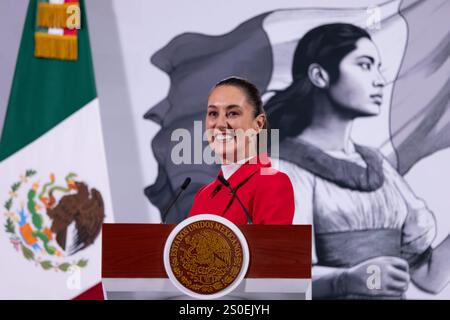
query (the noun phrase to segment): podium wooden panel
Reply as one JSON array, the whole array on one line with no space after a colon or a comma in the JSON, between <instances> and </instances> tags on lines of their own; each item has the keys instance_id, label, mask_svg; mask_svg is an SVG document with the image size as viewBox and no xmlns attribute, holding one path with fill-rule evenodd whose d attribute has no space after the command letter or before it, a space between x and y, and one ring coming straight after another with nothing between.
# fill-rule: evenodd
<instances>
[{"instance_id":1,"label":"podium wooden panel","mask_svg":"<svg viewBox=\"0 0 450 320\"><path fill-rule=\"evenodd\" d=\"M105 294L108 298L116 298L121 296L125 298L183 298L182 294L172 285L164 269L163 256L165 241L175 225L157 224L104 224L102 234L102 275ZM310 294L311 264L311 226L305 225L238 225L239 229L243 232L248 244L250 253L250 261L248 270L242 285L235 290L241 292L240 297L252 297L244 292L252 291L254 297L267 298L281 296L288 297L290 292L292 297L304 296L308 298ZM291 289L285 287L290 285L296 287ZM113 294L122 291L122 295ZM268 292L264 295L266 285Z\"/></svg>"}]
</instances>

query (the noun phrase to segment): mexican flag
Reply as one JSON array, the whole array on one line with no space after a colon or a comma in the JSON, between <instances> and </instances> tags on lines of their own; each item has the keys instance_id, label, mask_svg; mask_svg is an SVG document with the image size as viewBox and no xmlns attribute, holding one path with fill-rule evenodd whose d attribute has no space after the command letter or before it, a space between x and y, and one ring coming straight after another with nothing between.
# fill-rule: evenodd
<instances>
[{"instance_id":1,"label":"mexican flag","mask_svg":"<svg viewBox=\"0 0 450 320\"><path fill-rule=\"evenodd\" d=\"M25 23L6 115L0 142L0 299L73 299L93 288L102 288L98 285L101 280L101 223L113 222L111 200L99 109L87 28L84 0L30 0Z\"/></svg>"}]
</instances>

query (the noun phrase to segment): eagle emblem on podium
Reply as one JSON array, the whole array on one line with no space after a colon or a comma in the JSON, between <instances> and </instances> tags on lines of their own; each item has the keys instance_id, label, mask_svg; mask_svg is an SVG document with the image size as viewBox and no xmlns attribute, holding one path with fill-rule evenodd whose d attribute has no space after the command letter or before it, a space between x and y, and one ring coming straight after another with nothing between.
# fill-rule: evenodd
<instances>
[{"instance_id":1,"label":"eagle emblem on podium","mask_svg":"<svg viewBox=\"0 0 450 320\"><path fill-rule=\"evenodd\" d=\"M246 241L239 229L232 223L224 218L212 215L198 215L187 219L181 223L173 230L166 243L165 252L165 266L170 279L180 290L189 295L198 298L218 298L230 292L238 285L245 275L248 265L248 249Z\"/></svg>"}]
</instances>

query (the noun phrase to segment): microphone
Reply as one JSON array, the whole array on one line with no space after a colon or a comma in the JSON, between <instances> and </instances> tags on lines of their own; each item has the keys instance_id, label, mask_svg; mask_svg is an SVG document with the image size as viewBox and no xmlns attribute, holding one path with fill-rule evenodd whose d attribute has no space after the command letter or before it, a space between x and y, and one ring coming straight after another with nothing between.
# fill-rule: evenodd
<instances>
[{"instance_id":1,"label":"microphone","mask_svg":"<svg viewBox=\"0 0 450 320\"><path fill-rule=\"evenodd\" d=\"M246 208L243 204L235 191L230 185L228 181L221 175L219 175L218 178L221 183L228 188L231 192L236 198L243 209L247 217L247 222L248 224L252 224L252 220Z\"/></svg>"},{"instance_id":2,"label":"microphone","mask_svg":"<svg viewBox=\"0 0 450 320\"><path fill-rule=\"evenodd\" d=\"M180 189L175 197L169 205L162 215L162 223L165 223L167 214L176 202L179 197L183 191L187 188L191 181L191 177L187 177L184 181L182 185L181 184Z\"/></svg>"},{"instance_id":3,"label":"microphone","mask_svg":"<svg viewBox=\"0 0 450 320\"><path fill-rule=\"evenodd\" d=\"M223 185L218 185L213 191L212 195L210 196L211 198L215 196L220 190L222 186Z\"/></svg>"}]
</instances>

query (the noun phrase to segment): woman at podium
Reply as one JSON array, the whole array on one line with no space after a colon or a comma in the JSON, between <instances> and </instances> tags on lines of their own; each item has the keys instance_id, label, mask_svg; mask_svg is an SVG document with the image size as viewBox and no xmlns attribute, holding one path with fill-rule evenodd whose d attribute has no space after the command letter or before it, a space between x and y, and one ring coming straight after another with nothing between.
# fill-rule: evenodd
<instances>
[{"instance_id":1,"label":"woman at podium","mask_svg":"<svg viewBox=\"0 0 450 320\"><path fill-rule=\"evenodd\" d=\"M217 158L221 164L221 168L215 180L199 189L195 197L189 216L208 213L222 216L237 224L292 224L294 213L294 194L292 185L288 176L272 167L267 153L258 151L258 136L262 130L267 129L267 118L263 108L260 94L256 86L244 79L236 77L229 77L216 84L209 95L205 123L208 141Z\"/></svg>"}]
</instances>

